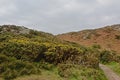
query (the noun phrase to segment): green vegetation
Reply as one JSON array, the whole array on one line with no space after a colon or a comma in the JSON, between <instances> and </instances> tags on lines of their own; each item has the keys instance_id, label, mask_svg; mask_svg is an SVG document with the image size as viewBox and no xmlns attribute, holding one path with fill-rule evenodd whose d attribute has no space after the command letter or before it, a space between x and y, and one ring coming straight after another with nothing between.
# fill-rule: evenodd
<instances>
[{"instance_id":1,"label":"green vegetation","mask_svg":"<svg viewBox=\"0 0 120 80\"><path fill-rule=\"evenodd\" d=\"M108 56L104 55L106 54L106 52L102 52L99 50L100 46L95 45L91 47L87 47L81 46L77 44L63 41L61 41L51 34L37 31L33 30L28 30L27 28L23 28L26 30L24 30L17 26L9 25L5 25L1 27L0 28L0 77L4 78L6 80L12 80L16 78L23 80L27 80L32 77L33 79L34 80L36 80L34 78L42 78L44 79L49 78L49 80L95 80L106 80L105 76L104 76L102 71L99 68L99 59L103 62L108 60L106 60ZM22 34L21 30L25 31L29 31L29 33L27 32L25 33L24 31ZM100 56L101 53L101 58Z\"/></svg>"},{"instance_id":2,"label":"green vegetation","mask_svg":"<svg viewBox=\"0 0 120 80\"><path fill-rule=\"evenodd\" d=\"M120 55L116 54L117 53L113 51L109 51L105 50L101 52L100 57L100 62L106 65L119 75L120 75Z\"/></svg>"},{"instance_id":3,"label":"green vegetation","mask_svg":"<svg viewBox=\"0 0 120 80\"><path fill-rule=\"evenodd\" d=\"M13 57L8 57L4 55L1 54L0 57L0 72L4 78L6 80L12 79L17 77L20 76L34 74L39 74L40 72L41 71L37 68L36 67L34 64L29 62L25 61L24 62L20 60L17 60Z\"/></svg>"},{"instance_id":4,"label":"green vegetation","mask_svg":"<svg viewBox=\"0 0 120 80\"><path fill-rule=\"evenodd\" d=\"M120 40L120 35L115 35L115 39L116 39Z\"/></svg>"},{"instance_id":5,"label":"green vegetation","mask_svg":"<svg viewBox=\"0 0 120 80\"><path fill-rule=\"evenodd\" d=\"M109 67L115 72L119 75L120 75L120 63L116 62L111 62L107 64L105 64Z\"/></svg>"},{"instance_id":6,"label":"green vegetation","mask_svg":"<svg viewBox=\"0 0 120 80\"><path fill-rule=\"evenodd\" d=\"M50 71L43 70L45 71L40 75L34 75L28 76L20 77L14 80L29 80L29 79L33 80L37 79L38 80L44 79L45 80L49 79L50 80L107 80L102 71L100 70L89 68L87 68L81 67L77 65L77 66L78 67L74 66L70 68L67 68L67 69L60 71L58 68L58 70L54 68L54 70Z\"/></svg>"},{"instance_id":7,"label":"green vegetation","mask_svg":"<svg viewBox=\"0 0 120 80\"><path fill-rule=\"evenodd\" d=\"M100 57L100 61L105 64L108 63L112 62L112 61L116 62L120 62L120 55L119 55L114 51L103 50L102 52L101 50Z\"/></svg>"}]
</instances>

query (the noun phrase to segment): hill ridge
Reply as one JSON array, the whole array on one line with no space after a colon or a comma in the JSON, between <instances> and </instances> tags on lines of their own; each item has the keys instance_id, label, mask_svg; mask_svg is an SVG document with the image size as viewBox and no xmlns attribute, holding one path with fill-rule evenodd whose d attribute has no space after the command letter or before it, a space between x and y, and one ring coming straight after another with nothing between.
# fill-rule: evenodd
<instances>
[{"instance_id":1,"label":"hill ridge","mask_svg":"<svg viewBox=\"0 0 120 80\"><path fill-rule=\"evenodd\" d=\"M58 35L56 36L62 40L73 42L74 42L78 43L82 45L89 46L96 44L100 45L103 49L111 50L116 51L119 53L120 53L119 47L120 47L120 24L117 24L113 25L107 26L100 28L96 29L92 29L84 30L76 32L71 32L63 34Z\"/></svg>"}]
</instances>

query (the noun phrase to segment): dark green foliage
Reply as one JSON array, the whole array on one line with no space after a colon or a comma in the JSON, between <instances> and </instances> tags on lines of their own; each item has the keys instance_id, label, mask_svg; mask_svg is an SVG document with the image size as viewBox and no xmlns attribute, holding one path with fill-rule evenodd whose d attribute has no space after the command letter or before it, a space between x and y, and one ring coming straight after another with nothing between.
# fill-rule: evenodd
<instances>
[{"instance_id":1,"label":"dark green foliage","mask_svg":"<svg viewBox=\"0 0 120 80\"><path fill-rule=\"evenodd\" d=\"M120 40L120 35L115 35L115 39L116 39Z\"/></svg>"},{"instance_id":2,"label":"dark green foliage","mask_svg":"<svg viewBox=\"0 0 120 80\"><path fill-rule=\"evenodd\" d=\"M8 62L9 60L10 59L6 56L2 54L0 56L0 64L5 63L3 62Z\"/></svg>"},{"instance_id":3,"label":"dark green foliage","mask_svg":"<svg viewBox=\"0 0 120 80\"><path fill-rule=\"evenodd\" d=\"M7 80L12 80L12 79L17 77L18 75L17 71L8 69L6 69L6 70L3 74L4 79Z\"/></svg>"},{"instance_id":4,"label":"dark green foliage","mask_svg":"<svg viewBox=\"0 0 120 80\"><path fill-rule=\"evenodd\" d=\"M101 46L100 45L94 44L92 47L94 48L101 49Z\"/></svg>"},{"instance_id":5,"label":"dark green foliage","mask_svg":"<svg viewBox=\"0 0 120 80\"><path fill-rule=\"evenodd\" d=\"M100 57L100 62L101 60L104 64L106 61L106 63L110 62L111 58L110 60L111 55L110 52L105 50L106 51L101 52Z\"/></svg>"},{"instance_id":6,"label":"dark green foliage","mask_svg":"<svg viewBox=\"0 0 120 80\"><path fill-rule=\"evenodd\" d=\"M1 63L0 64L0 72L3 76L5 80L10 80L19 76L25 75L36 74L40 73L40 69L39 71L37 68L33 63L17 60L14 58L14 59L10 57L8 57L4 55L0 55L0 61L5 61Z\"/></svg>"},{"instance_id":7,"label":"dark green foliage","mask_svg":"<svg viewBox=\"0 0 120 80\"><path fill-rule=\"evenodd\" d=\"M120 62L120 57L119 59L120 56L115 53L117 52L105 50L103 51L101 51L100 56L100 61L103 63L108 63L113 61L118 62Z\"/></svg>"}]
</instances>

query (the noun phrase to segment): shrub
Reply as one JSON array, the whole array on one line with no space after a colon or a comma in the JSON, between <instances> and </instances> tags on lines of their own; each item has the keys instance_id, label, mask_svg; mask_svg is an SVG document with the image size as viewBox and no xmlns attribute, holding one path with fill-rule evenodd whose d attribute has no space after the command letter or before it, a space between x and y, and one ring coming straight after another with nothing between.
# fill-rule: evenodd
<instances>
[{"instance_id":1,"label":"shrub","mask_svg":"<svg viewBox=\"0 0 120 80\"><path fill-rule=\"evenodd\" d=\"M120 35L115 35L115 39L116 39L120 40Z\"/></svg>"},{"instance_id":2,"label":"shrub","mask_svg":"<svg viewBox=\"0 0 120 80\"><path fill-rule=\"evenodd\" d=\"M15 70L13 70L7 69L3 74L4 79L7 80L13 80L14 77L15 79L18 75L18 72Z\"/></svg>"},{"instance_id":3,"label":"shrub","mask_svg":"<svg viewBox=\"0 0 120 80\"><path fill-rule=\"evenodd\" d=\"M97 44L92 45L93 48L101 49L101 46Z\"/></svg>"},{"instance_id":4,"label":"shrub","mask_svg":"<svg viewBox=\"0 0 120 80\"><path fill-rule=\"evenodd\" d=\"M10 61L8 60L10 59L6 56L2 54L0 54L0 64L6 62Z\"/></svg>"},{"instance_id":5,"label":"shrub","mask_svg":"<svg viewBox=\"0 0 120 80\"><path fill-rule=\"evenodd\" d=\"M100 61L103 63L109 63L110 62L115 61L119 62L120 60L119 55L117 55L117 53L113 51L103 50L102 52L101 50L100 57Z\"/></svg>"},{"instance_id":6,"label":"shrub","mask_svg":"<svg viewBox=\"0 0 120 80\"><path fill-rule=\"evenodd\" d=\"M32 63L24 61L25 62L18 60L12 59L11 57L11 60L9 56L9 58L3 55L3 57L0 56L1 57L0 60L1 58L4 62L5 63L1 63L0 66L0 72L3 76L5 80L13 80L11 79L15 78L19 76L26 75L35 74L39 74L40 73L40 69L38 68ZM7 61L7 62L4 61L8 60ZM3 58L5 59L2 59Z\"/></svg>"}]
</instances>

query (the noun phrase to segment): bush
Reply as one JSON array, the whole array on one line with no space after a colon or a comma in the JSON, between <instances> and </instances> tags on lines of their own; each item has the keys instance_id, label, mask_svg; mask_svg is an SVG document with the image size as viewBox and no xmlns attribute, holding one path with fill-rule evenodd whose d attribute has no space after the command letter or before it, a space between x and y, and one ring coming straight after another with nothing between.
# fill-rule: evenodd
<instances>
[{"instance_id":1,"label":"bush","mask_svg":"<svg viewBox=\"0 0 120 80\"><path fill-rule=\"evenodd\" d=\"M7 80L12 80L18 76L18 72L15 70L7 69L3 74L4 79Z\"/></svg>"},{"instance_id":2,"label":"bush","mask_svg":"<svg viewBox=\"0 0 120 80\"><path fill-rule=\"evenodd\" d=\"M97 44L92 45L93 48L101 49L101 46Z\"/></svg>"},{"instance_id":3,"label":"bush","mask_svg":"<svg viewBox=\"0 0 120 80\"><path fill-rule=\"evenodd\" d=\"M69 80L107 80L102 71L98 69L91 68L83 67L79 65L75 65L69 64L70 65L66 64L62 64L64 65L60 65L58 69L60 71L58 72L60 76L65 78Z\"/></svg>"},{"instance_id":4,"label":"bush","mask_svg":"<svg viewBox=\"0 0 120 80\"><path fill-rule=\"evenodd\" d=\"M10 61L8 60L10 59L6 56L2 54L0 54L0 64L6 62Z\"/></svg>"},{"instance_id":5,"label":"bush","mask_svg":"<svg viewBox=\"0 0 120 80\"><path fill-rule=\"evenodd\" d=\"M120 40L120 35L115 35L115 39L116 39Z\"/></svg>"},{"instance_id":6,"label":"bush","mask_svg":"<svg viewBox=\"0 0 120 80\"><path fill-rule=\"evenodd\" d=\"M16 60L10 57L8 59L8 57L4 55L0 55L0 61L4 61L1 63L0 64L0 74L2 74L5 80L13 80L11 79L15 78L19 76L26 75L35 74L39 74L40 73L40 69L38 68L32 63L24 61L25 62L18 60Z\"/></svg>"},{"instance_id":7,"label":"bush","mask_svg":"<svg viewBox=\"0 0 120 80\"><path fill-rule=\"evenodd\" d=\"M103 50L102 52L101 50L100 57L100 61L103 63L108 63L113 61L118 62L120 61L119 55L117 55L117 53L113 51Z\"/></svg>"}]
</instances>

